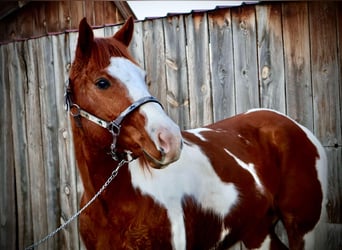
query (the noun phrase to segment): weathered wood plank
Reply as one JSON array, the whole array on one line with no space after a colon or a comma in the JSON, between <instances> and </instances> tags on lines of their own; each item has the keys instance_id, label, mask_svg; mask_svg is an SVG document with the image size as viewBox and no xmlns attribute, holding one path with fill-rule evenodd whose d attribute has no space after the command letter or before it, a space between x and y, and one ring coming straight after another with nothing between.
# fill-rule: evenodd
<instances>
[{"instance_id":1,"label":"weathered wood plank","mask_svg":"<svg viewBox=\"0 0 342 250\"><path fill-rule=\"evenodd\" d=\"M85 17L84 11L85 5L85 1L70 1L70 26L72 27L76 27L78 28L79 23L83 17Z\"/></svg>"},{"instance_id":2,"label":"weathered wood plank","mask_svg":"<svg viewBox=\"0 0 342 250\"><path fill-rule=\"evenodd\" d=\"M71 29L71 3L72 5L74 1L60 1L58 6L59 18L59 30L62 31L68 30Z\"/></svg>"},{"instance_id":3,"label":"weathered wood plank","mask_svg":"<svg viewBox=\"0 0 342 250\"><path fill-rule=\"evenodd\" d=\"M117 32L122 25L110 25L112 26L108 26L104 27L104 33L105 37L112 36Z\"/></svg>"},{"instance_id":4,"label":"weathered wood plank","mask_svg":"<svg viewBox=\"0 0 342 250\"><path fill-rule=\"evenodd\" d=\"M309 16L311 51L311 64L312 84L314 99L313 105L314 109L314 132L325 146L341 145L341 120L340 113L341 102L339 94L339 87L338 85L339 73L337 58L337 44L336 9L336 3L332 2L311 2L309 5Z\"/></svg>"},{"instance_id":5,"label":"weathered wood plank","mask_svg":"<svg viewBox=\"0 0 342 250\"><path fill-rule=\"evenodd\" d=\"M42 34L49 32L58 31L62 30L61 29L60 24L61 26L60 20L59 9L60 11L59 5L61 4L57 1L50 1L45 3L45 11L44 16L40 17L43 19L39 20L42 25L43 28L45 28L45 32L42 32Z\"/></svg>"},{"instance_id":6,"label":"weathered wood plank","mask_svg":"<svg viewBox=\"0 0 342 250\"><path fill-rule=\"evenodd\" d=\"M26 63L23 57L23 50L24 42L15 42L11 51L12 57L7 59L13 65L7 69L11 75L9 79L10 83L9 87L9 91L11 99L13 144L16 148L13 152L14 160L14 165L16 176L16 183L16 200L17 204L27 204L27 206L17 206L18 219L17 223L18 233L18 247L22 248L32 240L31 206L30 202L29 177L29 170L27 148L26 118L27 114L25 111L25 102L27 90Z\"/></svg>"},{"instance_id":7,"label":"weathered wood plank","mask_svg":"<svg viewBox=\"0 0 342 250\"><path fill-rule=\"evenodd\" d=\"M287 3L282 5L283 29L285 70L286 92L286 104L287 114L295 120L309 129L313 131L313 109L311 100L312 96L310 62L310 42L309 33L308 14L307 3L303 2L304 3Z\"/></svg>"},{"instance_id":8,"label":"weathered wood plank","mask_svg":"<svg viewBox=\"0 0 342 250\"><path fill-rule=\"evenodd\" d=\"M328 178L328 200L327 209L329 221L332 223L342 224L342 213L341 215L342 207L342 147L336 147L338 148L331 147L327 147L326 149L329 161Z\"/></svg>"},{"instance_id":9,"label":"weathered wood plank","mask_svg":"<svg viewBox=\"0 0 342 250\"><path fill-rule=\"evenodd\" d=\"M18 235L16 234L17 228L16 205L16 194L15 196L16 189L15 185L16 181L14 167L14 145L12 139L12 132L11 105L10 90L12 73L8 71L6 67L0 67L0 103L1 107L0 118L0 156L1 154L0 163L0 209L1 213L0 218L0 249L13 249L17 248L16 244ZM0 65L7 65L8 54L13 50L14 44L8 44L10 45L0 47Z\"/></svg>"},{"instance_id":10,"label":"weathered wood plank","mask_svg":"<svg viewBox=\"0 0 342 250\"><path fill-rule=\"evenodd\" d=\"M140 67L145 68L144 62L144 58L143 39L143 22L135 22L134 28L134 32L133 36L129 49L133 57Z\"/></svg>"},{"instance_id":11,"label":"weathered wood plank","mask_svg":"<svg viewBox=\"0 0 342 250\"><path fill-rule=\"evenodd\" d=\"M185 28L183 16L174 16L172 17L164 18L165 53L166 74L167 88L167 112L176 123L183 129L190 128L189 99L187 68L186 45Z\"/></svg>"},{"instance_id":12,"label":"weathered wood plank","mask_svg":"<svg viewBox=\"0 0 342 250\"><path fill-rule=\"evenodd\" d=\"M201 126L212 123L213 119L212 108L210 73L209 67L210 63L209 58L209 38L208 29L207 14L202 12L203 13L194 13L185 17L187 45L187 55L188 75L190 114L190 127L192 128Z\"/></svg>"},{"instance_id":13,"label":"weathered wood plank","mask_svg":"<svg viewBox=\"0 0 342 250\"><path fill-rule=\"evenodd\" d=\"M257 62L256 30L255 13L255 7L250 5L232 9L232 17L233 39L235 75L236 103L236 110L238 114L252 108L256 108L260 106L259 99L258 74L257 67Z\"/></svg>"},{"instance_id":14,"label":"weathered wood plank","mask_svg":"<svg viewBox=\"0 0 342 250\"><path fill-rule=\"evenodd\" d=\"M47 36L35 41L37 42L36 53L38 82L34 84L39 84L40 121L41 125L42 147L44 175L45 182L47 221L48 221L46 234L54 230L58 227L60 214L59 189L59 173L58 144L58 119L56 107L56 100L55 95L56 91L54 78L50 77L54 75L53 61L53 57L51 45L51 36ZM59 248L59 235L57 235L47 241L45 246L50 249L55 247Z\"/></svg>"},{"instance_id":15,"label":"weathered wood plank","mask_svg":"<svg viewBox=\"0 0 342 250\"><path fill-rule=\"evenodd\" d=\"M39 95L38 72L39 66L36 60L37 44L37 40L28 40L25 44L25 55L24 55L27 68L27 76L28 80L27 85L27 93L25 101L25 111L27 115L26 120L28 155L29 175L30 195L32 210L31 216L33 229L33 241L36 242L45 236L48 231L47 210L46 206L45 173L43 152L42 145L43 145L42 140L41 127L38 125L41 124L41 113ZM45 247L41 246L40 249L44 249Z\"/></svg>"},{"instance_id":16,"label":"weathered wood plank","mask_svg":"<svg viewBox=\"0 0 342 250\"><path fill-rule=\"evenodd\" d=\"M146 82L151 94L159 99L164 107L166 104L166 96L167 88L166 83L165 62L164 39L162 20L158 19L152 20L148 20L143 23L143 40L145 64L145 68L147 75Z\"/></svg>"},{"instance_id":17,"label":"weathered wood plank","mask_svg":"<svg viewBox=\"0 0 342 250\"><path fill-rule=\"evenodd\" d=\"M51 37L53 45L54 79L56 87L56 101L58 121L58 146L59 168L60 205L61 210L61 214L59 223L62 224L74 214L78 211L77 198L77 189L76 164L74 156L74 150L70 124L68 113L64 108L64 97L65 85L68 79L68 65L70 62L70 52L68 48L68 41L64 35L60 35ZM60 239L61 239L60 246L61 249L79 249L78 231L77 222L76 220L60 233L61 234Z\"/></svg>"},{"instance_id":18,"label":"weathered wood plank","mask_svg":"<svg viewBox=\"0 0 342 250\"><path fill-rule=\"evenodd\" d=\"M340 95L340 106L342 106L342 4L340 3L338 4L337 5L336 11L337 29L337 35L338 57L339 75L339 79L338 83ZM342 122L342 108L339 108L340 112L341 124ZM342 146L341 144L338 146ZM341 126L342 128L342 123ZM341 133L342 135L342 130Z\"/></svg>"},{"instance_id":19,"label":"weathered wood plank","mask_svg":"<svg viewBox=\"0 0 342 250\"><path fill-rule=\"evenodd\" d=\"M271 5L260 5L256 6L257 32L258 42L257 40L258 50L259 80L260 84L260 106L264 108L270 108L286 113L285 96L284 63L283 50L282 30L281 9L281 4L275 3Z\"/></svg>"},{"instance_id":20,"label":"weathered wood plank","mask_svg":"<svg viewBox=\"0 0 342 250\"><path fill-rule=\"evenodd\" d=\"M210 49L210 60L211 74L213 103L213 120L217 121L236 114L234 75L234 61L233 52L231 14L230 9L223 9L214 11L208 13L209 25Z\"/></svg>"}]
</instances>

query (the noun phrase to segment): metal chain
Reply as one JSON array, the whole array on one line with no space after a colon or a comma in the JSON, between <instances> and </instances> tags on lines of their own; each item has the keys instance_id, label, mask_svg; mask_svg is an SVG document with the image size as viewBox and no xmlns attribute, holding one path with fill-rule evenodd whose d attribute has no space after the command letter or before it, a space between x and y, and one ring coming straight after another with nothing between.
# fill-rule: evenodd
<instances>
[{"instance_id":1,"label":"metal chain","mask_svg":"<svg viewBox=\"0 0 342 250\"><path fill-rule=\"evenodd\" d=\"M112 172L110 176L99 190L92 198L92 199L88 201L86 205L82 207L79 211L69 218L66 222L43 238L37 242L25 248L25 250L30 250L35 248L44 242L51 238L61 230L63 229L74 220L87 208L92 204L95 200L108 186L117 175L119 170L124 164L129 163L129 161L123 159Z\"/></svg>"}]
</instances>

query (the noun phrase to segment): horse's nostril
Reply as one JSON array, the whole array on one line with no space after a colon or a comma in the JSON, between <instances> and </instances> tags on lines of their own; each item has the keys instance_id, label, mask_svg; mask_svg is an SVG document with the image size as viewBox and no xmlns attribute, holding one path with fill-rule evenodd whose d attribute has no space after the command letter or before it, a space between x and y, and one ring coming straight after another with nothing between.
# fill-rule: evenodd
<instances>
[{"instance_id":1,"label":"horse's nostril","mask_svg":"<svg viewBox=\"0 0 342 250\"><path fill-rule=\"evenodd\" d=\"M172 135L166 130L164 130L159 133L157 139L158 137L158 145L160 149L161 149L164 154L167 154L170 150L170 149L172 142Z\"/></svg>"}]
</instances>

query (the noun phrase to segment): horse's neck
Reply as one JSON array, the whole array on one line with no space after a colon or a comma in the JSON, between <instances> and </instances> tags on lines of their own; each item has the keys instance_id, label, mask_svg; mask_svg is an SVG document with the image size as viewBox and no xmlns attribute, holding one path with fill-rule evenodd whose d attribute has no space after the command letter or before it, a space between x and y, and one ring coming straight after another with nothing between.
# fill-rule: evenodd
<instances>
[{"instance_id":1,"label":"horse's neck","mask_svg":"<svg viewBox=\"0 0 342 250\"><path fill-rule=\"evenodd\" d=\"M110 176L112 172L117 166L118 162L114 161L108 151L104 149L100 149L93 143L83 136L83 133L78 131L74 131L74 140L76 156L78 167L83 184L84 188L85 194L93 196L103 185Z\"/></svg>"}]
</instances>

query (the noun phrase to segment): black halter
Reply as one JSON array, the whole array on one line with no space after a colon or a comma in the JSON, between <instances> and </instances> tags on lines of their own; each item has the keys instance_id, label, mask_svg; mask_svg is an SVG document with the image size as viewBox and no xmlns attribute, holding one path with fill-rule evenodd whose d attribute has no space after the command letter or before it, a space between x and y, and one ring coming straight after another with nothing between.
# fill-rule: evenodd
<instances>
[{"instance_id":1,"label":"black halter","mask_svg":"<svg viewBox=\"0 0 342 250\"><path fill-rule=\"evenodd\" d=\"M162 107L163 107L156 97L150 96L144 97L140 99L133 103L127 108L115 119L109 122L102 119L84 110L78 105L73 102L71 96L72 92L69 86L70 79L68 80L66 89L65 94L65 109L70 112L70 113L77 121L80 125L80 118L83 117L106 129L111 133L113 137L113 141L110 148L111 152L112 158L117 161L121 160L122 156L120 158L116 150L116 145L117 139L120 133L121 125L124 119L130 114L141 106L147 103L152 102L158 103Z\"/></svg>"}]
</instances>

